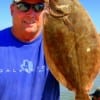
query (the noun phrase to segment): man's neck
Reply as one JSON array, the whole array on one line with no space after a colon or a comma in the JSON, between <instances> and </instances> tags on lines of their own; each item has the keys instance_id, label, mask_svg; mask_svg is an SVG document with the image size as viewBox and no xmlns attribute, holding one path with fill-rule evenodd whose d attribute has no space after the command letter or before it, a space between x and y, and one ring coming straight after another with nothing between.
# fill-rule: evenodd
<instances>
[{"instance_id":1,"label":"man's neck","mask_svg":"<svg viewBox=\"0 0 100 100\"><path fill-rule=\"evenodd\" d=\"M40 31L35 33L30 32L26 32L12 28L12 32L13 36L14 36L19 40L22 42L29 43L33 41L39 36L41 32Z\"/></svg>"}]
</instances>

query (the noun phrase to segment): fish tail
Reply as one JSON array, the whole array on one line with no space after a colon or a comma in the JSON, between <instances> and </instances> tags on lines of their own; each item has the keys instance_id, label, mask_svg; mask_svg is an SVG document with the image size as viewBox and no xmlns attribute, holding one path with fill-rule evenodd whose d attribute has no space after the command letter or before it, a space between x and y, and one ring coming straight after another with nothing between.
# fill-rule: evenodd
<instances>
[{"instance_id":1,"label":"fish tail","mask_svg":"<svg viewBox=\"0 0 100 100\"><path fill-rule=\"evenodd\" d=\"M76 92L75 96L75 100L90 100L90 98L87 92L85 91L80 91Z\"/></svg>"}]
</instances>

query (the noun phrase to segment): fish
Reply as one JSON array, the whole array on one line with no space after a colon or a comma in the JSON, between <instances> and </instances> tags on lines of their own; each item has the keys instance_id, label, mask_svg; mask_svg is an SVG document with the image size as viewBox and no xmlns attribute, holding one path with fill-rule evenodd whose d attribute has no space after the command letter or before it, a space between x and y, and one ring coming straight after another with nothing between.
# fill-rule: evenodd
<instances>
[{"instance_id":1,"label":"fish","mask_svg":"<svg viewBox=\"0 0 100 100\"><path fill-rule=\"evenodd\" d=\"M94 80L99 72L100 72L100 37L97 32L96 28L91 18L86 10L82 4L77 0L46 0L47 7L44 12L43 17L43 45L46 61L51 72L54 76L58 82L59 82L63 85L70 90L75 92L75 100L90 100L90 98L88 94L92 87L94 82Z\"/></svg>"}]
</instances>

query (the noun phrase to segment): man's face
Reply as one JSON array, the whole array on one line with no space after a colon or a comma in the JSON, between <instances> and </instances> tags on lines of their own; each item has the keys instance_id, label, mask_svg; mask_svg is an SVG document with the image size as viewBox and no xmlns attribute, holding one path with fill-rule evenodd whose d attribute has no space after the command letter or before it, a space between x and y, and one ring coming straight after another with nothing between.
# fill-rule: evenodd
<instances>
[{"instance_id":1,"label":"man's face","mask_svg":"<svg viewBox=\"0 0 100 100\"><path fill-rule=\"evenodd\" d=\"M16 29L27 32L31 33L35 33L39 31L42 25L42 14L43 10L42 8L44 3L40 0L23 0L23 2L19 3L15 3L11 5L11 12L13 20L13 27ZM34 8L33 5L31 7L30 4L34 4L35 6ZM41 6L41 10L40 8ZM28 10L25 10L26 9Z\"/></svg>"}]
</instances>

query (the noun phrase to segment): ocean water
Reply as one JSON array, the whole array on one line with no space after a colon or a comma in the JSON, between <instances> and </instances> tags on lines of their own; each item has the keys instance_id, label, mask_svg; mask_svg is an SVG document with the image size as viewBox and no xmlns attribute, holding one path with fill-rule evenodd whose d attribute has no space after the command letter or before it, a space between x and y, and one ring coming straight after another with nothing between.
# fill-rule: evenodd
<instances>
[{"instance_id":1,"label":"ocean water","mask_svg":"<svg viewBox=\"0 0 100 100\"><path fill-rule=\"evenodd\" d=\"M64 87L65 86L60 85L60 91L61 97L60 95L60 100L75 100L75 93L71 91ZM100 87L100 75L99 73L94 81L93 87L92 88L89 93L93 93L94 92L96 88Z\"/></svg>"}]
</instances>

